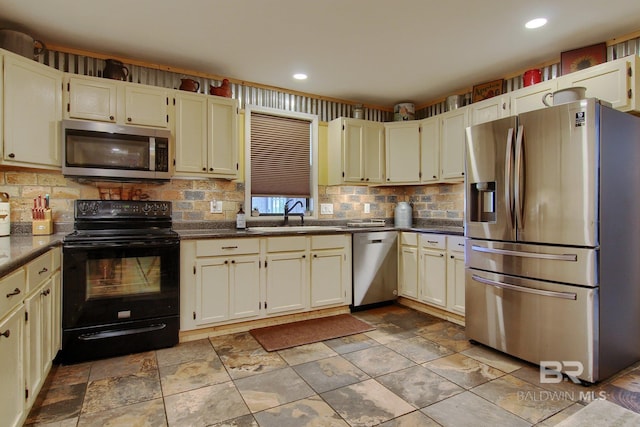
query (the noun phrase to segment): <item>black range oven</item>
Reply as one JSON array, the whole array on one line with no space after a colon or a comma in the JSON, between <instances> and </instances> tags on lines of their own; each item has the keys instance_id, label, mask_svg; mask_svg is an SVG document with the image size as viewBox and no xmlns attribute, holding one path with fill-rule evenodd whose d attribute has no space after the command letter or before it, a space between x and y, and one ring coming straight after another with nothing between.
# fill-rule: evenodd
<instances>
[{"instance_id":1,"label":"black range oven","mask_svg":"<svg viewBox=\"0 0 640 427\"><path fill-rule=\"evenodd\" d=\"M75 231L65 237L63 244L63 306L62 311L63 339L61 357L62 363L71 363L173 346L178 343L179 319L179 237L171 228L171 202L157 201L123 201L77 200L75 204Z\"/></svg>"}]
</instances>

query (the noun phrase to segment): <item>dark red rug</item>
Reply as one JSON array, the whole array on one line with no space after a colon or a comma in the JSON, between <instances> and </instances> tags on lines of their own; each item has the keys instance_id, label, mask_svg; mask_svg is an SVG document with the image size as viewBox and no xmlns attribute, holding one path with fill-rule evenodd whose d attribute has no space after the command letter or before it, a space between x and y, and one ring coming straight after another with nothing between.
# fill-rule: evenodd
<instances>
[{"instance_id":1,"label":"dark red rug","mask_svg":"<svg viewBox=\"0 0 640 427\"><path fill-rule=\"evenodd\" d=\"M285 324L253 329L248 332L268 351L274 351L346 336L374 330L376 328L348 314L339 315L301 321Z\"/></svg>"}]
</instances>

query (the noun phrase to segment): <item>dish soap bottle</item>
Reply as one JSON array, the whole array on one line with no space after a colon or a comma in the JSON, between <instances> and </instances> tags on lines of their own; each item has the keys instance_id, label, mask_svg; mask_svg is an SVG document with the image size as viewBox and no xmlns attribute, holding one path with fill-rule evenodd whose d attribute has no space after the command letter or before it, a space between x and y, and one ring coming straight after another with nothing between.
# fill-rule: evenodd
<instances>
[{"instance_id":1,"label":"dish soap bottle","mask_svg":"<svg viewBox=\"0 0 640 427\"><path fill-rule=\"evenodd\" d=\"M238 212L236 216L236 228L239 229L245 229L246 227L246 221L245 214L241 203L240 207Z\"/></svg>"}]
</instances>

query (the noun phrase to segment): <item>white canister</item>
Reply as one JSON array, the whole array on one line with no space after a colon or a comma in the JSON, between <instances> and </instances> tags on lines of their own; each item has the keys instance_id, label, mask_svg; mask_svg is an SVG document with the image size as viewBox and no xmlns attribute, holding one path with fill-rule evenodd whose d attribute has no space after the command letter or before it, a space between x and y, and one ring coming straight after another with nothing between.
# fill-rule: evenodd
<instances>
[{"instance_id":1,"label":"white canister","mask_svg":"<svg viewBox=\"0 0 640 427\"><path fill-rule=\"evenodd\" d=\"M10 235L10 206L9 197L8 193L2 192L0 195L0 236L6 236Z\"/></svg>"},{"instance_id":2,"label":"white canister","mask_svg":"<svg viewBox=\"0 0 640 427\"><path fill-rule=\"evenodd\" d=\"M412 228L412 210L411 205L407 202L399 202L396 206L395 210L394 221L395 227L400 228Z\"/></svg>"}]
</instances>

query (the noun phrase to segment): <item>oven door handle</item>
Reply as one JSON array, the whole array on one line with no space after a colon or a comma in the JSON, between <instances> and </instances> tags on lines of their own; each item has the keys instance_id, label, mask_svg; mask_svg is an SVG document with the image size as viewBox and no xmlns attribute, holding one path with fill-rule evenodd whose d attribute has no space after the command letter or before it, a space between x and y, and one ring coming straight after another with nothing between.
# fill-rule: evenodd
<instances>
[{"instance_id":1,"label":"oven door handle","mask_svg":"<svg viewBox=\"0 0 640 427\"><path fill-rule=\"evenodd\" d=\"M103 248L120 248L143 247L151 248L173 246L179 245L179 240L175 239L167 239L165 240L143 241L111 242L91 242L83 243L79 242L69 243L64 243L63 246L66 249L90 249L94 248L98 249Z\"/></svg>"}]
</instances>

